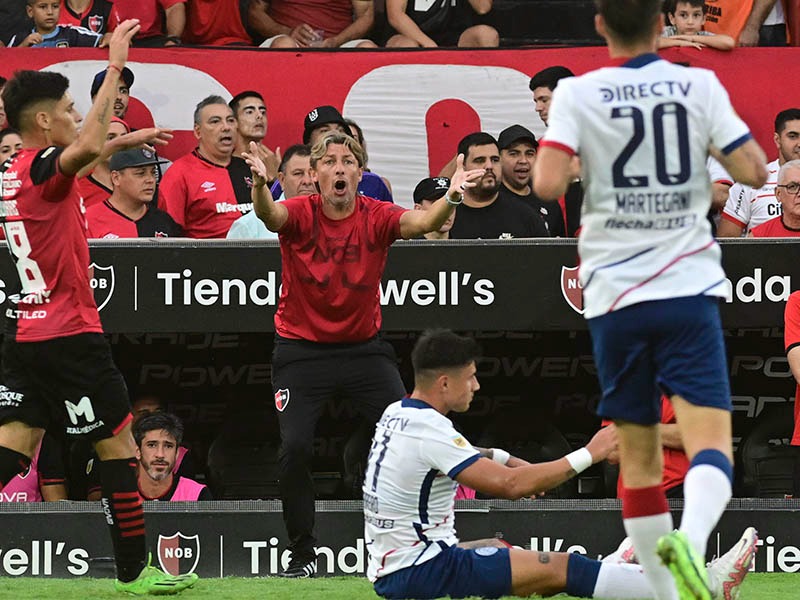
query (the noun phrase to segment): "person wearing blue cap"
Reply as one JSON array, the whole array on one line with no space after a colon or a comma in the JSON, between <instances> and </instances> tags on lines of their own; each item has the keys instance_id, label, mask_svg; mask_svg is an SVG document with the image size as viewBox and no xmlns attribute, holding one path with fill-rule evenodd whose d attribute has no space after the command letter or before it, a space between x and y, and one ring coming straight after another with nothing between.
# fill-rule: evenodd
<instances>
[{"instance_id":1,"label":"person wearing blue cap","mask_svg":"<svg viewBox=\"0 0 800 600\"><path fill-rule=\"evenodd\" d=\"M128 109L130 94L130 90L134 81L134 74L128 67L124 67L120 76L114 101L113 108L114 116L120 119L124 119ZM106 71L104 70L99 72L95 75L92 84L90 94L93 102L105 78Z\"/></svg>"}]
</instances>

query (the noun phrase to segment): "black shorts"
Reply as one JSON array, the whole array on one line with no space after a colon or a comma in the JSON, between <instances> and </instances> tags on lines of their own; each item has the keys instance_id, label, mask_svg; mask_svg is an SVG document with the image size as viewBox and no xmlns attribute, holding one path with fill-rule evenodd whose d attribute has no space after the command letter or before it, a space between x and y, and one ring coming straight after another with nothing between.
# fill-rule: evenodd
<instances>
[{"instance_id":1,"label":"black shorts","mask_svg":"<svg viewBox=\"0 0 800 600\"><path fill-rule=\"evenodd\" d=\"M126 384L121 374L113 362L110 346L102 334L86 333L42 342L17 342L8 336L4 339L2 349L2 365L4 389L0 390L0 422L20 421L33 427L46 428L63 424L68 435L81 436L93 441L109 438L119 432L131 419L130 406Z\"/></svg>"}]
</instances>

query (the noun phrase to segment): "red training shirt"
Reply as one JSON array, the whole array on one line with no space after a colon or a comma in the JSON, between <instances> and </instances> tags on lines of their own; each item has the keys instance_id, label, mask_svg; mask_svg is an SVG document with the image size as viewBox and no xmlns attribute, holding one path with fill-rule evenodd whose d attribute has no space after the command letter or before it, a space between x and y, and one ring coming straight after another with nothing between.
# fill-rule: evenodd
<instances>
[{"instance_id":1,"label":"red training shirt","mask_svg":"<svg viewBox=\"0 0 800 600\"><path fill-rule=\"evenodd\" d=\"M353 23L353 5L352 0L271 0L269 7L269 14L277 22L288 27L293 28L304 23L310 25L313 29L322 30L325 38L333 37L345 29Z\"/></svg>"},{"instance_id":2,"label":"red training shirt","mask_svg":"<svg viewBox=\"0 0 800 600\"><path fill-rule=\"evenodd\" d=\"M94 178L90 175L77 179L78 189L83 199L84 207L87 209L104 201L112 195L113 191Z\"/></svg>"},{"instance_id":3,"label":"red training shirt","mask_svg":"<svg viewBox=\"0 0 800 600\"><path fill-rule=\"evenodd\" d=\"M785 331L784 336L785 350L787 354L794 348L800 344L800 292L793 292L789 298L785 310ZM791 445L800 446L800 383L796 387L796 392L794 412L795 425Z\"/></svg>"},{"instance_id":4,"label":"red training shirt","mask_svg":"<svg viewBox=\"0 0 800 600\"><path fill-rule=\"evenodd\" d=\"M282 203L289 211L288 220L279 232L282 262L282 291L275 317L276 332L283 337L325 343L348 343L366 341L376 335L381 325L379 287L390 245L400 237L400 217L405 210L395 205L356 195L354 213L341 220L331 220L322 213L322 196L315 194L287 199Z\"/></svg>"},{"instance_id":5,"label":"red training shirt","mask_svg":"<svg viewBox=\"0 0 800 600\"><path fill-rule=\"evenodd\" d=\"M140 39L157 36L165 35L164 25L162 17L162 12L176 4L184 3L188 0L115 0L114 3L119 16L122 21L133 18L139 18L141 28L135 39Z\"/></svg>"},{"instance_id":6,"label":"red training shirt","mask_svg":"<svg viewBox=\"0 0 800 600\"><path fill-rule=\"evenodd\" d=\"M176 160L165 174L159 188L160 203L163 199L163 207L183 230L187 237L196 238L225 238L233 221L252 208L252 204L238 204L228 170L207 160L195 151Z\"/></svg>"},{"instance_id":7,"label":"red training shirt","mask_svg":"<svg viewBox=\"0 0 800 600\"><path fill-rule=\"evenodd\" d=\"M190 10L187 10L187 22L183 37L183 41L189 44L206 45L228 45L235 44L252 46L253 43L242 22L239 6L239 0L192 0Z\"/></svg>"},{"instance_id":8,"label":"red training shirt","mask_svg":"<svg viewBox=\"0 0 800 600\"><path fill-rule=\"evenodd\" d=\"M5 232L21 283L9 294L6 306L6 333L23 342L41 341L84 333L102 333L102 327L90 284L89 271L90 258L86 237L87 226L81 198L75 178L61 173L57 162L63 148L50 147L43 149L23 149L5 165L9 166L2 175L2 212L5 216Z\"/></svg>"},{"instance_id":9,"label":"red training shirt","mask_svg":"<svg viewBox=\"0 0 800 600\"><path fill-rule=\"evenodd\" d=\"M759 238L797 237L800 237L800 229L794 229L786 226L782 215L773 218L757 226L751 230L752 237Z\"/></svg>"}]
</instances>

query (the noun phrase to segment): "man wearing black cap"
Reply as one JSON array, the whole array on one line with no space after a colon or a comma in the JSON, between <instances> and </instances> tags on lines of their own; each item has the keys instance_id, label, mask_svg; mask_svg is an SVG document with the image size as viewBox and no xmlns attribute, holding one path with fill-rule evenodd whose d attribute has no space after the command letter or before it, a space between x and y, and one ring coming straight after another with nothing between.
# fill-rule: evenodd
<instances>
[{"instance_id":1,"label":"man wearing black cap","mask_svg":"<svg viewBox=\"0 0 800 600\"><path fill-rule=\"evenodd\" d=\"M477 132L466 136L458 144L458 154L464 154L464 167L468 169L484 169L484 174L474 187L468 188L464 193L463 203L457 208L458 216L450 232L450 237L454 239L501 239L543 237L550 237L541 217L528 206L499 195L500 181L500 159L497 141L489 133Z\"/></svg>"},{"instance_id":2,"label":"man wearing black cap","mask_svg":"<svg viewBox=\"0 0 800 600\"><path fill-rule=\"evenodd\" d=\"M498 144L500 151L502 182L499 191L500 196L505 197L514 202L523 202L532 208L543 219L551 237L564 237L564 222L561 210L557 202L543 202L532 191L531 180L538 144L534 134L523 126L516 124L507 128L500 133L498 140Z\"/></svg>"},{"instance_id":3,"label":"man wearing black cap","mask_svg":"<svg viewBox=\"0 0 800 600\"><path fill-rule=\"evenodd\" d=\"M146 237L177 237L182 235L181 229L168 214L151 205L157 181L156 165L162 162L152 150L140 148L121 151L114 154L109 162L113 192L108 199L87 209L86 215L89 231L88 237L110 239Z\"/></svg>"},{"instance_id":4,"label":"man wearing black cap","mask_svg":"<svg viewBox=\"0 0 800 600\"><path fill-rule=\"evenodd\" d=\"M113 106L113 113L117 118L124 119L128 109L130 94L130 90L134 81L134 74L128 67L124 67L118 84ZM94 78L91 88L91 97L93 102L105 78L106 70L97 73Z\"/></svg>"},{"instance_id":5,"label":"man wearing black cap","mask_svg":"<svg viewBox=\"0 0 800 600\"><path fill-rule=\"evenodd\" d=\"M414 210L429 210L432 205L446 194L451 184L450 179L446 177L435 177L433 178L426 178L420 181L415 188L413 194ZM457 211L453 211L452 213L439 229L424 234L423 239L435 240L449 239L449 233L453 225Z\"/></svg>"}]
</instances>

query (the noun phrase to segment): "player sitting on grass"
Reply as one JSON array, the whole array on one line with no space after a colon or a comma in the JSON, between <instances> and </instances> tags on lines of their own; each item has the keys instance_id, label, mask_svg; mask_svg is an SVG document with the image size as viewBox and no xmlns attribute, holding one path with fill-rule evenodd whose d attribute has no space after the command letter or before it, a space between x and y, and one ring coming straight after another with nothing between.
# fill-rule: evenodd
<instances>
[{"instance_id":1,"label":"player sitting on grass","mask_svg":"<svg viewBox=\"0 0 800 600\"><path fill-rule=\"evenodd\" d=\"M472 340L442 329L423 333L411 354L416 383L412 395L389 406L376 426L364 482L365 541L369 550L368 576L378 594L386 598L484 597L550 595L565 592L574 596L598 598L656 598L654 590L637 565L601 563L578 554L538 552L512 548L495 539L460 545L454 529L454 496L457 482L497 498L515 499L535 495L553 488L608 456L615 442L612 432L605 428L596 434L587 446L560 459L532 465L499 449L477 449L458 433L446 415L451 411L466 412L479 385L476 376L477 344ZM751 527L733 549L711 564L709 570L714 599L734 599L756 552L756 533Z\"/></svg>"}]
</instances>

